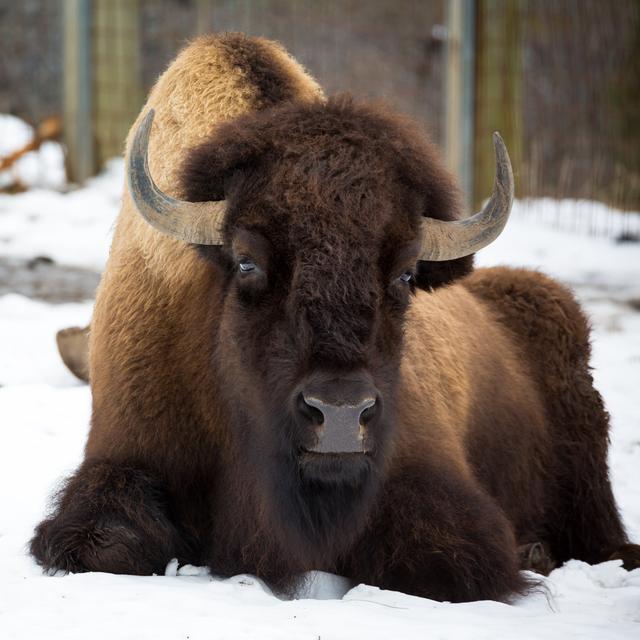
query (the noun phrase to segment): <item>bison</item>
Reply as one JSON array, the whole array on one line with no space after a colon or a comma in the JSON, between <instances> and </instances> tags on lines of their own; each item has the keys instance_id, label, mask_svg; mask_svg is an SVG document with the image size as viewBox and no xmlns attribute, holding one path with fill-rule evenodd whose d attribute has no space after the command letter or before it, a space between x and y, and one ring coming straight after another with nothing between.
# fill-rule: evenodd
<instances>
[{"instance_id":1,"label":"bison","mask_svg":"<svg viewBox=\"0 0 640 640\"><path fill-rule=\"evenodd\" d=\"M506 222L514 190L508 155L499 135L495 138L497 169L494 192L481 212L462 220L456 184L416 125L379 104L361 104L346 96L326 99L316 82L276 43L235 33L200 38L185 49L158 80L127 141L127 184L108 264L98 291L89 344L93 413L84 462L58 493L50 516L37 527L29 549L44 569L142 574L162 572L169 559L208 565L216 575L255 573L283 592L292 591L303 572L314 569L336 572L350 579L439 600L508 599L530 586L521 567L546 568L574 557L592 563L620 557L627 569L640 566L639 547L628 542L611 490L607 469L608 416L590 375L589 325L569 291L538 272L503 268L473 270L472 254L493 240Z\"/></svg>"}]
</instances>

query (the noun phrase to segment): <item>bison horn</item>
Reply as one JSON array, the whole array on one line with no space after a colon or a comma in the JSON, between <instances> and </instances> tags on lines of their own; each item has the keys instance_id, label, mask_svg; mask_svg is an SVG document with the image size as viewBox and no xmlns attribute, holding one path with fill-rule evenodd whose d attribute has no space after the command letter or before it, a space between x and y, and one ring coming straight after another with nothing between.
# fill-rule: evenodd
<instances>
[{"instance_id":1,"label":"bison horn","mask_svg":"<svg viewBox=\"0 0 640 640\"><path fill-rule=\"evenodd\" d=\"M139 212L150 225L168 236L190 243L202 245L219 245L223 243L222 232L227 206L225 200L208 202L190 202L178 200L164 193L157 187L150 174L148 164L148 143L155 110L150 109L137 129L128 157L127 168L129 190Z\"/></svg>"},{"instance_id":2,"label":"bison horn","mask_svg":"<svg viewBox=\"0 0 640 640\"><path fill-rule=\"evenodd\" d=\"M443 221L425 217L422 222L422 245L419 259L427 261L441 261L457 259L473 253L490 244L499 236L506 224L512 205L514 190L513 174L507 149L499 133L495 132L493 138L496 156L496 173L492 195L482 210L465 220Z\"/></svg>"}]
</instances>

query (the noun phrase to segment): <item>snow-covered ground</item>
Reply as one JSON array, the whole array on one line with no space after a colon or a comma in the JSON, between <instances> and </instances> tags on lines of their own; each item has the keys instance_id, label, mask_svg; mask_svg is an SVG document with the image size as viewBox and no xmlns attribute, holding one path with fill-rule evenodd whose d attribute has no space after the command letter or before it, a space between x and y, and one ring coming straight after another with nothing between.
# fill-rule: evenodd
<instances>
[{"instance_id":1,"label":"snow-covered ground","mask_svg":"<svg viewBox=\"0 0 640 640\"><path fill-rule=\"evenodd\" d=\"M43 188L35 188L19 195L0 194L0 256L29 258L41 255L47 255L61 264L102 269L107 259L113 222L120 202L124 181L122 160L112 160L102 174L90 180L87 187L64 193Z\"/></svg>"},{"instance_id":2,"label":"snow-covered ground","mask_svg":"<svg viewBox=\"0 0 640 640\"><path fill-rule=\"evenodd\" d=\"M502 638L640 638L640 569L628 574L614 561L592 567L573 560L544 581L546 588L509 606L491 601L456 605L439 603L363 585L350 585L334 576L316 575L298 600L281 601L256 579L245 575L228 580L216 579L200 568L168 566L166 576L138 577L92 574L44 576L24 549L56 483L80 462L90 414L90 392L66 371L57 354L53 336L58 328L87 323L92 303L51 305L12 294L0 297L0 609L0 637L6 640L48 638L289 638ZM553 229L541 220L555 205L547 201L517 203L512 219L502 237L479 256L479 264L525 265L542 269L574 286L594 322L594 374L612 415L611 467L615 492L631 537L640 541L640 314L629 301L640 300L640 244L623 244ZM43 189L16 196L0 196L0 255L27 258L45 254L62 263L98 268L104 264L122 183L122 164L117 162L85 188L64 195ZM562 203L575 209L592 205ZM609 224L625 224L614 215Z\"/></svg>"}]
</instances>

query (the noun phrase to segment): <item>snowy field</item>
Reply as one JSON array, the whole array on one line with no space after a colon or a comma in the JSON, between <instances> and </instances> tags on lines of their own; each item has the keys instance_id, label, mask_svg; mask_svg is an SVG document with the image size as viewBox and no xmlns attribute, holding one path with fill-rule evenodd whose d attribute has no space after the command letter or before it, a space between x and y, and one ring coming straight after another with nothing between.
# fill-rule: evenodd
<instances>
[{"instance_id":1,"label":"snowy field","mask_svg":"<svg viewBox=\"0 0 640 640\"><path fill-rule=\"evenodd\" d=\"M511 606L494 602L458 604L439 603L363 585L351 585L334 576L311 576L307 591L291 602L278 599L266 586L248 575L221 581L200 568L168 566L166 576L136 577L93 574L44 576L24 549L35 525L45 513L50 492L80 462L90 416L90 392L68 373L57 355L54 339L56 329L89 321L92 302L53 305L11 294L0 297L0 600L0 637L4 639L85 638L296 638L474 638L640 638L640 569L628 574L614 561L592 567L573 560L544 581L546 590L523 598ZM540 268L574 287L594 322L595 379L612 415L611 469L615 492L631 537L640 540L640 243L620 244L551 228L545 218L553 218L554 202L517 203L511 221L502 237L478 257L479 265L506 264ZM106 257L123 178L122 164L117 162L85 188L65 195L44 189L0 198L0 257L32 258L44 254L61 263L100 269ZM592 203L562 203L575 211ZM626 224L623 219L609 216L607 224Z\"/></svg>"}]
</instances>

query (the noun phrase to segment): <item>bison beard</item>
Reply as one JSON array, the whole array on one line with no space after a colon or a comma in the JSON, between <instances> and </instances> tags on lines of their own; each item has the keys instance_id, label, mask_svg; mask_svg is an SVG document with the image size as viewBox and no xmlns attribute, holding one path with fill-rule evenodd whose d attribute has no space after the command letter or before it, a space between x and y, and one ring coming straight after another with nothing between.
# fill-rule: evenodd
<instances>
[{"instance_id":1,"label":"bison beard","mask_svg":"<svg viewBox=\"0 0 640 640\"><path fill-rule=\"evenodd\" d=\"M518 567L535 568L533 549L549 551L537 564L546 568L574 557L595 563L615 556L629 569L639 566L638 547L627 540L610 487L607 465L608 416L590 375L589 325L569 292L541 274L510 269L472 270L472 256L450 250L460 216L456 187L433 148L415 126L379 105L359 105L347 97L325 100L317 84L277 44L236 34L200 38L182 52L156 84L129 140L130 180L92 320L90 358L93 416L84 462L58 494L51 515L37 527L30 551L45 569L143 574L162 572L169 559L208 565L214 574L254 573L282 590L293 590L302 571L317 569L339 572L350 579L440 600L509 599L528 588ZM150 111L155 111L147 166L158 186L157 208L139 195L154 196L144 176L136 131L150 132ZM499 180L488 210L500 212L511 196L510 171L498 144ZM429 228L445 240L433 250ZM176 212L179 208L195 223L188 229ZM453 258L438 262L417 259L426 255ZM190 246L193 237L219 246Z\"/></svg>"}]
</instances>

